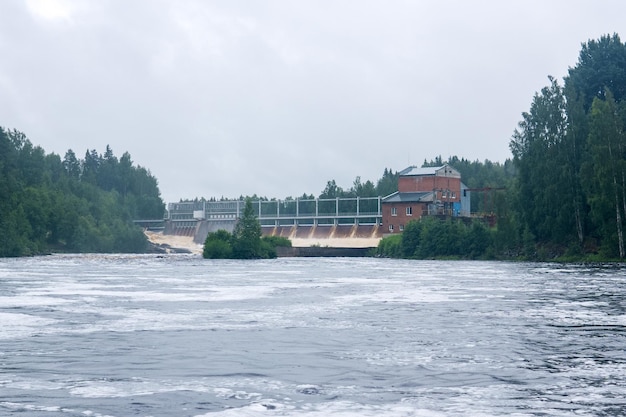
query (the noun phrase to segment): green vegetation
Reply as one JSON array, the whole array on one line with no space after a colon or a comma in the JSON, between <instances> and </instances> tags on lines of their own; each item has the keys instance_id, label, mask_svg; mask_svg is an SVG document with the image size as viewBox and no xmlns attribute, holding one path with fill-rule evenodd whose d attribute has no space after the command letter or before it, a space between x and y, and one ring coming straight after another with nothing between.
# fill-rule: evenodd
<instances>
[{"instance_id":1,"label":"green vegetation","mask_svg":"<svg viewBox=\"0 0 626 417\"><path fill-rule=\"evenodd\" d=\"M459 259L493 259L494 242L497 232L485 225L482 221L478 220L467 223L460 219L455 218L442 221L435 217L425 217L422 219L409 222L401 235L395 235L382 239L376 251L376 255L388 257L398 257L416 259L432 259L436 258Z\"/></svg>"},{"instance_id":2,"label":"green vegetation","mask_svg":"<svg viewBox=\"0 0 626 417\"><path fill-rule=\"evenodd\" d=\"M163 218L164 204L160 197L156 179L145 169L133 165L130 155L126 153L118 160L108 146L103 157L94 150L88 151L83 160L78 159L72 150L68 150L63 159L57 154L46 154L42 147L34 146L22 132L0 128L0 257L21 256L45 253L52 251L69 252L141 252L147 249L147 241L141 229L133 225L131 220L138 218Z\"/></svg>"},{"instance_id":3,"label":"green vegetation","mask_svg":"<svg viewBox=\"0 0 626 417\"><path fill-rule=\"evenodd\" d=\"M232 234L225 230L218 230L217 232L209 233L205 241L203 251L203 257L210 259L260 259L277 258L276 247L290 247L291 243L288 239L281 237L261 235L261 226L255 214L252 204L251 199L247 198L243 213L241 217L237 222L234 230Z\"/></svg>"},{"instance_id":4,"label":"green vegetation","mask_svg":"<svg viewBox=\"0 0 626 417\"><path fill-rule=\"evenodd\" d=\"M414 258L446 257L551 260L623 260L626 256L625 232L626 228L626 47L616 34L583 44L577 65L570 69L563 87L554 78L549 77L550 84L534 95L529 112L522 113L522 119L509 144L514 158L503 165L488 163L472 163L453 157L447 162L460 171L464 182L470 187L506 187L506 193L483 194L483 202L472 192L472 209L492 214L496 224L494 228L485 228L483 224L474 222L469 225L451 221L444 222L428 219L406 226L402 238L393 237L382 239L377 255ZM443 161L439 158L424 165L440 165Z\"/></svg>"},{"instance_id":5,"label":"green vegetation","mask_svg":"<svg viewBox=\"0 0 626 417\"><path fill-rule=\"evenodd\" d=\"M225 230L220 230L208 234L203 247L203 257L209 259L228 259L233 258L232 242L233 238L232 234Z\"/></svg>"},{"instance_id":6,"label":"green vegetation","mask_svg":"<svg viewBox=\"0 0 626 417\"><path fill-rule=\"evenodd\" d=\"M529 113L524 113L510 145L518 171L514 199L521 228L533 237L538 247L555 247L559 253L596 255L603 259L621 259L625 258L624 241L624 229L626 218L626 132L623 127L626 122L626 65L626 47L616 35L590 41L583 45L577 65L570 69L563 88L555 79L550 78L550 84L534 96Z\"/></svg>"}]
</instances>

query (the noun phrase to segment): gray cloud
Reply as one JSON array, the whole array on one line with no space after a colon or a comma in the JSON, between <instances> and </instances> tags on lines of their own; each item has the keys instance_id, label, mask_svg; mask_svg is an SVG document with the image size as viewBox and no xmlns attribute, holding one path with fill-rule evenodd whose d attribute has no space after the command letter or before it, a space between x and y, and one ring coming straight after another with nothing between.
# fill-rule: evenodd
<instances>
[{"instance_id":1,"label":"gray cloud","mask_svg":"<svg viewBox=\"0 0 626 417\"><path fill-rule=\"evenodd\" d=\"M0 3L0 125L24 131L35 144L62 155L70 148L82 156L88 147L103 151L108 143L118 155L128 149L135 162L150 169L157 178L166 201L199 196L231 197L253 193L280 198L308 193L318 194L331 178L347 189L357 175L375 181L386 167L398 170L438 155L502 161L509 157L508 140L535 92L547 84L547 75L562 77L576 63L581 42L623 30L626 6L619 1L604 0L593 3L578 1L386 1L183 1L115 0L92 2L73 0L10 0Z\"/></svg>"}]
</instances>

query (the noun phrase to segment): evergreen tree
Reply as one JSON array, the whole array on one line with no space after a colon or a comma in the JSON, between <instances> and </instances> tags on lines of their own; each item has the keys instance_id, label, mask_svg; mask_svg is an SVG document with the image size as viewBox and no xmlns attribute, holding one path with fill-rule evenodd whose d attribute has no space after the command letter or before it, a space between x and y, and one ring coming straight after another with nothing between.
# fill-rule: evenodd
<instances>
[{"instance_id":1,"label":"evergreen tree","mask_svg":"<svg viewBox=\"0 0 626 417\"><path fill-rule=\"evenodd\" d=\"M233 257L240 259L252 259L263 258L261 239L261 227L253 208L251 199L247 197L242 215L238 220L233 231Z\"/></svg>"},{"instance_id":2,"label":"evergreen tree","mask_svg":"<svg viewBox=\"0 0 626 417\"><path fill-rule=\"evenodd\" d=\"M603 239L603 247L607 255L625 258L624 233L626 214L626 163L625 159L626 143L626 135L624 131L624 124L623 113L615 101L610 91L606 90L604 100L595 98L591 108L588 143L590 158L585 164L584 170L587 175L583 176L592 211L592 219L600 231Z\"/></svg>"},{"instance_id":3,"label":"evergreen tree","mask_svg":"<svg viewBox=\"0 0 626 417\"><path fill-rule=\"evenodd\" d=\"M582 45L577 64L568 70L568 75L565 79L565 86L575 92L583 101L583 108L587 114L590 110L595 97L601 100L606 99L606 90L611 91L614 99L619 102L626 98L626 44L622 43L618 34L602 36L599 40L590 40Z\"/></svg>"},{"instance_id":4,"label":"evergreen tree","mask_svg":"<svg viewBox=\"0 0 626 417\"><path fill-rule=\"evenodd\" d=\"M72 179L77 180L80 178L81 170L81 165L77 158L75 153L71 149L66 152L63 162L63 166L68 176Z\"/></svg>"},{"instance_id":5,"label":"evergreen tree","mask_svg":"<svg viewBox=\"0 0 626 417\"><path fill-rule=\"evenodd\" d=\"M337 185L335 180L329 180L325 188L322 192L319 197L321 199L332 199L336 198L341 197L343 193L343 189Z\"/></svg>"},{"instance_id":6,"label":"evergreen tree","mask_svg":"<svg viewBox=\"0 0 626 417\"><path fill-rule=\"evenodd\" d=\"M539 241L560 241L564 242L576 240L577 228L572 215L573 209L571 196L562 190L571 190L571 162L567 156L567 123L565 99L562 89L554 78L550 77L551 85L542 89L540 93L535 95L529 113L523 113L523 118L513 136L510 145L518 171L519 200L517 204L521 212L523 220Z\"/></svg>"},{"instance_id":7,"label":"evergreen tree","mask_svg":"<svg viewBox=\"0 0 626 417\"><path fill-rule=\"evenodd\" d=\"M376 187L376 191L378 196L384 197L398 191L398 179L399 177L398 172L394 172L390 169L385 168L382 177L378 181Z\"/></svg>"}]
</instances>

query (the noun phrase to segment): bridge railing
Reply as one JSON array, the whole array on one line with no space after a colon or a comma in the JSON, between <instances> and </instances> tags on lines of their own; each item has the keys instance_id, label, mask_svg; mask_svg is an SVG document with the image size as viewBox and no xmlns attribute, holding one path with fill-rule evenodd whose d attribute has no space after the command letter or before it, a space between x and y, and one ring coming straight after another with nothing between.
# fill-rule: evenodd
<instances>
[{"instance_id":1,"label":"bridge railing","mask_svg":"<svg viewBox=\"0 0 626 417\"><path fill-rule=\"evenodd\" d=\"M345 223L351 221L355 224L376 224L382 220L381 197L347 197L349 198L317 199L257 200L251 202L262 225L279 225L279 223L305 224L332 224ZM185 222L193 220L221 221L228 220L234 221L241 216L245 204L244 200L227 200L223 201L202 201L170 203L168 207L167 219L174 222Z\"/></svg>"}]
</instances>

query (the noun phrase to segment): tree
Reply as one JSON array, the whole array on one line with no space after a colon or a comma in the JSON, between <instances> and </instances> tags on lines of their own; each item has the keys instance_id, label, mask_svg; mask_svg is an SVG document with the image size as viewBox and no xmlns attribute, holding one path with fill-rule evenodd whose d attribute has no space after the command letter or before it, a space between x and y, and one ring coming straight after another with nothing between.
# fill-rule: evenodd
<instances>
[{"instance_id":1,"label":"tree","mask_svg":"<svg viewBox=\"0 0 626 417\"><path fill-rule=\"evenodd\" d=\"M203 257L206 259L225 259L232 258L233 254L232 242L233 238L232 234L225 230L222 229L208 234L203 247Z\"/></svg>"},{"instance_id":2,"label":"tree","mask_svg":"<svg viewBox=\"0 0 626 417\"><path fill-rule=\"evenodd\" d=\"M253 208L251 199L247 197L242 215L238 220L233 231L233 257L239 259L254 259L263 258L261 239L261 227Z\"/></svg>"},{"instance_id":3,"label":"tree","mask_svg":"<svg viewBox=\"0 0 626 417\"><path fill-rule=\"evenodd\" d=\"M98 173L102 159L95 149L90 150L86 150L85 157L82 163L82 171L81 180L88 183L96 184L97 182Z\"/></svg>"},{"instance_id":4,"label":"tree","mask_svg":"<svg viewBox=\"0 0 626 417\"><path fill-rule=\"evenodd\" d=\"M585 239L588 214L585 195L582 186L581 170L587 148L588 122L584 109L584 104L580 94L577 93L572 86L566 84L565 90L567 122L566 143L563 150L563 154L567 161L567 169L566 174L569 181L569 191L571 196L573 212L579 246L583 244Z\"/></svg>"},{"instance_id":5,"label":"tree","mask_svg":"<svg viewBox=\"0 0 626 417\"><path fill-rule=\"evenodd\" d=\"M343 189L336 184L335 180L332 180L328 181L326 186L319 197L321 199L333 199L339 197L340 197L343 192Z\"/></svg>"},{"instance_id":6,"label":"tree","mask_svg":"<svg viewBox=\"0 0 626 417\"><path fill-rule=\"evenodd\" d=\"M568 158L567 145L567 122L565 98L561 87L554 78L550 77L551 85L542 89L540 93L535 94L529 112L522 115L523 119L514 133L510 145L519 174L517 181L520 199L517 203L524 223L539 241L568 241L575 240L577 235L577 227L571 214L573 210L573 200L569 193L562 190L572 190L571 181L572 161Z\"/></svg>"},{"instance_id":7,"label":"tree","mask_svg":"<svg viewBox=\"0 0 626 417\"><path fill-rule=\"evenodd\" d=\"M565 152L571 162L569 175L572 179L570 192L573 200L573 214L576 222L579 241L598 239L602 240L605 231L598 230L599 224L596 213L591 213L592 208L589 203L594 199L597 208L597 199L596 190L588 186L590 178L586 177L589 173L591 157L588 140L592 108L595 99L606 100L608 90L616 104L620 103L626 96L626 44L622 43L618 34L602 36L599 40L590 40L582 45L577 64L568 70L568 75L565 79L565 94L567 99L568 139L568 146ZM596 122L598 114L596 109Z\"/></svg>"},{"instance_id":8,"label":"tree","mask_svg":"<svg viewBox=\"0 0 626 417\"><path fill-rule=\"evenodd\" d=\"M80 176L81 172L81 168L80 163L77 158L73 150L69 149L66 153L63 162L63 166L68 176L73 179L78 180Z\"/></svg>"},{"instance_id":9,"label":"tree","mask_svg":"<svg viewBox=\"0 0 626 417\"><path fill-rule=\"evenodd\" d=\"M351 189L349 193L354 196L363 197L377 197L376 188L372 182L368 180L364 183L361 182L361 177L357 176L354 181Z\"/></svg>"},{"instance_id":10,"label":"tree","mask_svg":"<svg viewBox=\"0 0 626 417\"><path fill-rule=\"evenodd\" d=\"M422 230L423 222L416 220L412 220L405 225L401 240L401 244L402 256L408 258L415 256L416 251L420 243L420 235Z\"/></svg>"},{"instance_id":11,"label":"tree","mask_svg":"<svg viewBox=\"0 0 626 417\"><path fill-rule=\"evenodd\" d=\"M397 185L399 176L398 172L394 172L390 169L385 168L382 177L377 181L376 189L377 195L382 197L387 196L397 191L398 191Z\"/></svg>"},{"instance_id":12,"label":"tree","mask_svg":"<svg viewBox=\"0 0 626 417\"><path fill-rule=\"evenodd\" d=\"M610 91L606 90L605 95L606 99L594 99L591 109L588 142L591 159L585 164L584 169L587 174L584 178L590 205L592 209L592 219L600 231L604 246L609 256L614 254L623 259L626 254L624 244L624 221L626 217L626 162L624 158L626 149L626 134L624 130L623 112L615 101Z\"/></svg>"},{"instance_id":13,"label":"tree","mask_svg":"<svg viewBox=\"0 0 626 417\"><path fill-rule=\"evenodd\" d=\"M109 145L107 146L99 168L97 178L97 182L99 187L107 191L114 189L120 189L117 183L118 179L118 161Z\"/></svg>"},{"instance_id":14,"label":"tree","mask_svg":"<svg viewBox=\"0 0 626 417\"><path fill-rule=\"evenodd\" d=\"M590 40L582 45L577 65L568 70L568 75L565 79L565 86L576 92L583 101L584 112L589 112L595 98L605 100L607 89L610 90L615 100L619 102L626 97L626 44L623 44L617 34L603 36L598 40Z\"/></svg>"}]
</instances>

